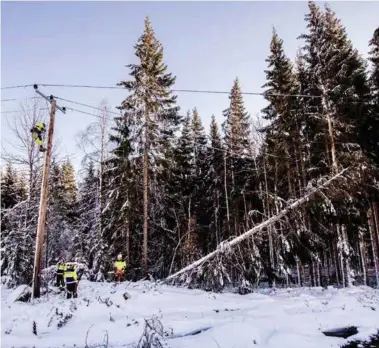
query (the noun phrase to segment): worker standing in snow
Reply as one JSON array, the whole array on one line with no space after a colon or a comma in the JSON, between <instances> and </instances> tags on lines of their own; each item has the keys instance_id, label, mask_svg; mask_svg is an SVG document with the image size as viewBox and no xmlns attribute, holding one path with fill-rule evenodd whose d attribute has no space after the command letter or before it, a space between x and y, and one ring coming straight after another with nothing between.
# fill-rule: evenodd
<instances>
[{"instance_id":1,"label":"worker standing in snow","mask_svg":"<svg viewBox=\"0 0 379 348\"><path fill-rule=\"evenodd\" d=\"M126 268L126 262L124 261L122 261L122 256L120 253L117 257L117 259L114 264L114 277L115 281L122 281L125 274Z\"/></svg>"},{"instance_id":2,"label":"worker standing in snow","mask_svg":"<svg viewBox=\"0 0 379 348\"><path fill-rule=\"evenodd\" d=\"M64 274L66 267L62 258L57 264L56 277L56 286L59 287L61 286L64 287Z\"/></svg>"},{"instance_id":3,"label":"worker standing in snow","mask_svg":"<svg viewBox=\"0 0 379 348\"><path fill-rule=\"evenodd\" d=\"M42 152L45 152L46 150L43 145L43 142L42 135L45 133L46 129L45 123L41 122L38 122L31 130L33 139L36 141L39 146L39 150Z\"/></svg>"},{"instance_id":4,"label":"worker standing in snow","mask_svg":"<svg viewBox=\"0 0 379 348\"><path fill-rule=\"evenodd\" d=\"M78 279L76 271L73 264L69 263L67 264L66 265L66 269L64 273L64 279L66 286L67 299L69 299L73 296L75 299L77 296L77 291Z\"/></svg>"}]
</instances>

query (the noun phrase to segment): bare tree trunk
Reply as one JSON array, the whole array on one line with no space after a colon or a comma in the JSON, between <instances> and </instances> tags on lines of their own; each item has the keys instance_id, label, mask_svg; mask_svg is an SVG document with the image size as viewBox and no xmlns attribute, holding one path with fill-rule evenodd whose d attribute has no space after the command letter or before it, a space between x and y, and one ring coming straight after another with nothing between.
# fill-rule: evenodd
<instances>
[{"instance_id":1,"label":"bare tree trunk","mask_svg":"<svg viewBox=\"0 0 379 348\"><path fill-rule=\"evenodd\" d=\"M378 244L379 246L379 215L377 203L376 201L372 201L372 208L374 219L375 226L377 239Z\"/></svg>"},{"instance_id":2,"label":"bare tree trunk","mask_svg":"<svg viewBox=\"0 0 379 348\"><path fill-rule=\"evenodd\" d=\"M338 249L337 245L333 242L332 241L333 258L334 266L335 270L336 278L337 285L340 285L339 269L338 254Z\"/></svg>"},{"instance_id":3,"label":"bare tree trunk","mask_svg":"<svg viewBox=\"0 0 379 348\"><path fill-rule=\"evenodd\" d=\"M99 224L98 229L100 241L102 237L102 230L103 226L102 225L103 197L103 184L104 168L105 150L106 146L105 142L105 138L107 126L107 121L108 111L106 106L104 104L100 120L100 150L99 173L99 214L98 218Z\"/></svg>"},{"instance_id":4,"label":"bare tree trunk","mask_svg":"<svg viewBox=\"0 0 379 348\"><path fill-rule=\"evenodd\" d=\"M275 268L274 251L273 239L272 230L272 226L269 226L268 229L269 249L270 260L270 264L273 269ZM266 198L266 202L267 206L266 211L267 217L270 218L271 217L271 213L270 209L269 200L268 183L267 178L265 155L264 156L264 161L263 165L265 184Z\"/></svg>"},{"instance_id":5,"label":"bare tree trunk","mask_svg":"<svg viewBox=\"0 0 379 348\"><path fill-rule=\"evenodd\" d=\"M379 267L378 254L378 250L377 241L375 237L374 220L373 215L374 217L374 215L371 208L367 211L367 215L369 226L370 236L372 249L373 255L374 266L376 278L377 287L379 287Z\"/></svg>"},{"instance_id":6,"label":"bare tree trunk","mask_svg":"<svg viewBox=\"0 0 379 348\"><path fill-rule=\"evenodd\" d=\"M306 284L306 279L305 268L302 264L301 266L302 280L302 284L300 285L304 285L305 282Z\"/></svg>"},{"instance_id":7,"label":"bare tree trunk","mask_svg":"<svg viewBox=\"0 0 379 348\"><path fill-rule=\"evenodd\" d=\"M219 198L220 194L217 188L216 195L216 200L215 217L215 222L216 240L216 244L217 246L220 242L219 227L218 220L219 222L219 205L220 207Z\"/></svg>"},{"instance_id":8,"label":"bare tree trunk","mask_svg":"<svg viewBox=\"0 0 379 348\"><path fill-rule=\"evenodd\" d=\"M263 165L265 190L266 204L263 204L265 212L266 217L269 218L272 216L270 206L269 199L268 184L266 166L266 155L264 152L264 161ZM273 226L268 226L267 231L268 231L269 251L270 261L270 265L272 269L275 269L274 247L273 234ZM275 281L274 279L273 285L275 288ZM263 199L263 194L262 197Z\"/></svg>"},{"instance_id":9,"label":"bare tree trunk","mask_svg":"<svg viewBox=\"0 0 379 348\"><path fill-rule=\"evenodd\" d=\"M314 262L313 257L310 263L309 268L310 282L312 287L316 286L315 285L314 267Z\"/></svg>"},{"instance_id":10,"label":"bare tree trunk","mask_svg":"<svg viewBox=\"0 0 379 348\"><path fill-rule=\"evenodd\" d=\"M143 248L142 259L144 276L148 276L148 190L149 186L148 167L148 153L149 149L148 142L149 133L148 135L149 115L146 109L145 112L145 120L146 124L144 128L144 143L143 166L143 214L144 218L143 227Z\"/></svg>"},{"instance_id":11,"label":"bare tree trunk","mask_svg":"<svg viewBox=\"0 0 379 348\"><path fill-rule=\"evenodd\" d=\"M291 173L289 160L290 156L289 152L288 147L287 141L284 141L285 151L286 156L286 160L287 178L288 182L289 196L292 197L293 193L291 177Z\"/></svg>"},{"instance_id":12,"label":"bare tree trunk","mask_svg":"<svg viewBox=\"0 0 379 348\"><path fill-rule=\"evenodd\" d=\"M326 278L327 278L326 281L327 284L325 285L330 285L330 263L333 253L332 247L331 246L329 242L329 251L330 249L329 255L327 254L329 253L325 252L325 260L327 269ZM328 256L330 255L330 257Z\"/></svg>"},{"instance_id":13,"label":"bare tree trunk","mask_svg":"<svg viewBox=\"0 0 379 348\"><path fill-rule=\"evenodd\" d=\"M227 215L227 220L228 238L230 235L230 221L229 204L229 200L227 186L227 176L226 157L226 150L224 153L224 183L225 195L225 199Z\"/></svg>"},{"instance_id":14,"label":"bare tree trunk","mask_svg":"<svg viewBox=\"0 0 379 348\"><path fill-rule=\"evenodd\" d=\"M327 118L329 135L330 147L331 147L330 151L331 151L332 160L333 174L338 173L338 166L336 156L335 146L333 132L332 120L330 115L331 114L327 113Z\"/></svg>"},{"instance_id":15,"label":"bare tree trunk","mask_svg":"<svg viewBox=\"0 0 379 348\"><path fill-rule=\"evenodd\" d=\"M347 283L348 287L352 287L353 286L351 272L350 260L351 258L351 253L348 239L346 226L347 225L343 224L341 226L343 241L345 248L348 248L348 255L343 259L345 259L346 275L347 279Z\"/></svg>"},{"instance_id":16,"label":"bare tree trunk","mask_svg":"<svg viewBox=\"0 0 379 348\"><path fill-rule=\"evenodd\" d=\"M129 218L127 218L126 225L126 259L125 259L128 265L130 264L130 225Z\"/></svg>"},{"instance_id":17,"label":"bare tree trunk","mask_svg":"<svg viewBox=\"0 0 379 348\"><path fill-rule=\"evenodd\" d=\"M246 200L245 193L243 193L244 208L245 212L245 229L246 229L245 231L249 229L248 218L248 213Z\"/></svg>"},{"instance_id":18,"label":"bare tree trunk","mask_svg":"<svg viewBox=\"0 0 379 348\"><path fill-rule=\"evenodd\" d=\"M316 268L317 284L317 286L321 286L321 279L320 268L321 264L319 259L319 255L317 253Z\"/></svg>"},{"instance_id":19,"label":"bare tree trunk","mask_svg":"<svg viewBox=\"0 0 379 348\"><path fill-rule=\"evenodd\" d=\"M300 266L300 262L298 258L296 258L297 273L298 281L298 286L301 287L301 277Z\"/></svg>"},{"instance_id":20,"label":"bare tree trunk","mask_svg":"<svg viewBox=\"0 0 379 348\"><path fill-rule=\"evenodd\" d=\"M143 202L144 200L143 209L144 218L143 229L143 268L145 277L148 273L148 155L147 144L145 143L144 155L143 166ZM145 139L147 142L147 135Z\"/></svg>"},{"instance_id":21,"label":"bare tree trunk","mask_svg":"<svg viewBox=\"0 0 379 348\"><path fill-rule=\"evenodd\" d=\"M188 210L188 218L187 235L187 240L190 240L191 224L191 197L189 197Z\"/></svg>"},{"instance_id":22,"label":"bare tree trunk","mask_svg":"<svg viewBox=\"0 0 379 348\"><path fill-rule=\"evenodd\" d=\"M346 285L345 276L344 259L343 250L344 244L344 240L340 229L340 225L338 224L336 225L338 240L340 246L341 247L337 248L340 260L341 273L342 277L342 284L344 288Z\"/></svg>"},{"instance_id":23,"label":"bare tree trunk","mask_svg":"<svg viewBox=\"0 0 379 348\"><path fill-rule=\"evenodd\" d=\"M48 260L49 244L49 237L48 228L46 232L45 249L45 266L47 269L48 265Z\"/></svg>"},{"instance_id":24,"label":"bare tree trunk","mask_svg":"<svg viewBox=\"0 0 379 348\"><path fill-rule=\"evenodd\" d=\"M363 231L359 231L359 244L361 260L361 266L363 274L363 283L364 285L368 285L367 280L367 265L366 248Z\"/></svg>"}]
</instances>

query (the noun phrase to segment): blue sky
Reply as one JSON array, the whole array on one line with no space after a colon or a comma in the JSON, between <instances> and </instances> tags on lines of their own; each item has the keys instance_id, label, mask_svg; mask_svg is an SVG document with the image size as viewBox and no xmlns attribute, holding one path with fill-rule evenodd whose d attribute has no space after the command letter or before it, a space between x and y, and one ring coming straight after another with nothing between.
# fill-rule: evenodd
<instances>
[{"instance_id":1,"label":"blue sky","mask_svg":"<svg viewBox=\"0 0 379 348\"><path fill-rule=\"evenodd\" d=\"M218 90L227 91L231 89L234 79L238 76L243 92L261 92L264 79L265 60L269 52L269 46L273 25L284 42L284 47L288 56L293 59L301 43L297 38L305 29L304 15L307 11L307 2L1 2L1 86L39 83L58 84L113 85L128 77L128 70L125 65L136 62L133 46L142 32L145 16L149 16L156 34L164 46L165 61L171 72L177 76L176 89ZM331 2L331 6L346 27L350 39L363 56L367 56L368 42L378 24L379 2ZM70 155L77 168L82 156L76 145L74 136L97 118L70 111L64 114L57 112L55 136L60 137L63 155ZM178 101L183 113L196 106L207 130L212 113L221 122L221 113L228 105L228 95L178 93ZM113 90L41 87L41 92L96 106L105 98L113 110L126 95L124 90ZM2 112L19 109L19 102L36 94L32 88L22 89L2 90L2 99L16 98L20 100L0 103ZM252 117L265 105L261 96L245 96L245 104ZM12 114L1 114L2 122L1 136L3 142L10 139L4 119ZM97 111L67 103L58 102L62 106L68 106L92 113Z\"/></svg>"}]
</instances>

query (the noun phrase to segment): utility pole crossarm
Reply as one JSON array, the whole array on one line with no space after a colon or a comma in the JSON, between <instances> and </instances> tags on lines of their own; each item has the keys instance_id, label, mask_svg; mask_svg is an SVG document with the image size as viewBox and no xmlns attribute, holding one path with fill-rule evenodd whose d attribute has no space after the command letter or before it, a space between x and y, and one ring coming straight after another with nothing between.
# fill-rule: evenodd
<instances>
[{"instance_id":1,"label":"utility pole crossarm","mask_svg":"<svg viewBox=\"0 0 379 348\"><path fill-rule=\"evenodd\" d=\"M38 90L38 85L33 85L36 92L45 99L50 102L51 106L49 127L47 141L47 148L44 162L42 183L41 190L38 224L37 230L33 277L33 298L40 298L41 272L41 268L43 248L45 235L46 215L48 196L48 182L51 158L52 150L54 127L56 109L58 109L65 114L66 109L56 105L56 101L52 95L49 97L46 96Z\"/></svg>"},{"instance_id":2,"label":"utility pole crossarm","mask_svg":"<svg viewBox=\"0 0 379 348\"><path fill-rule=\"evenodd\" d=\"M50 103L54 100L54 96L52 95L48 97L38 90L38 85L36 84L35 83L34 88L35 90L37 94L38 94ZM66 108L64 107L61 108L60 106L56 105L56 108L61 111L61 112L65 114L66 112Z\"/></svg>"}]
</instances>

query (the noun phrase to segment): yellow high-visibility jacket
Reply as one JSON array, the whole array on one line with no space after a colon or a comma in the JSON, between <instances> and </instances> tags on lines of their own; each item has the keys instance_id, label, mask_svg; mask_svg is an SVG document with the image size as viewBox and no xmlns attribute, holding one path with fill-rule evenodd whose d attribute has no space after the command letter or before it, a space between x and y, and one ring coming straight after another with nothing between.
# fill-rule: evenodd
<instances>
[{"instance_id":1,"label":"yellow high-visibility jacket","mask_svg":"<svg viewBox=\"0 0 379 348\"><path fill-rule=\"evenodd\" d=\"M125 268L126 268L126 262L124 261L117 261L114 263L114 267L118 270L121 270Z\"/></svg>"},{"instance_id":2,"label":"yellow high-visibility jacket","mask_svg":"<svg viewBox=\"0 0 379 348\"><path fill-rule=\"evenodd\" d=\"M37 122L36 127L39 131L43 131L45 128L45 127L44 123L38 123Z\"/></svg>"},{"instance_id":3,"label":"yellow high-visibility jacket","mask_svg":"<svg viewBox=\"0 0 379 348\"><path fill-rule=\"evenodd\" d=\"M77 274L75 270L66 270L64 274L65 282L66 284L70 284L78 282L77 281Z\"/></svg>"},{"instance_id":4,"label":"yellow high-visibility jacket","mask_svg":"<svg viewBox=\"0 0 379 348\"><path fill-rule=\"evenodd\" d=\"M66 268L65 264L62 264L58 263L57 265L57 269L56 273L62 275L63 275L66 269Z\"/></svg>"}]
</instances>

